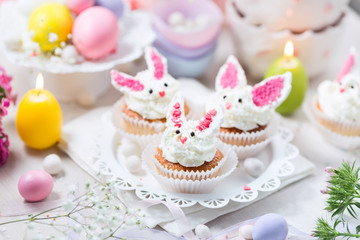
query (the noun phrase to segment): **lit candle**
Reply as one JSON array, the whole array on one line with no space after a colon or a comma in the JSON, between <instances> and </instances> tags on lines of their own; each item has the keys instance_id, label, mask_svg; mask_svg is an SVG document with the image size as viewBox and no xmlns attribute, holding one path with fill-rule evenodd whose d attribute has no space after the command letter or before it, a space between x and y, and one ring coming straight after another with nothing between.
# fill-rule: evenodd
<instances>
[{"instance_id":1,"label":"lit candle","mask_svg":"<svg viewBox=\"0 0 360 240\"><path fill-rule=\"evenodd\" d=\"M300 60L294 56L294 46L292 41L287 41L284 50L284 54L273 62L270 66L265 74L264 79L271 76L276 75L282 74L289 71L292 72L292 89L288 97L276 110L278 112L282 114L289 114L295 111L299 107L300 107L304 99L306 92L308 84L308 79L306 73L302 64Z\"/></svg>"},{"instance_id":2,"label":"lit candle","mask_svg":"<svg viewBox=\"0 0 360 240\"><path fill-rule=\"evenodd\" d=\"M22 140L30 147L36 149L45 149L55 144L60 138L62 122L62 115L60 106L54 96L48 91L44 89L43 90L44 82L42 74L38 74L36 81L36 89L33 89L27 92L22 99L19 105L16 120L16 124L17 130Z\"/></svg>"}]
</instances>

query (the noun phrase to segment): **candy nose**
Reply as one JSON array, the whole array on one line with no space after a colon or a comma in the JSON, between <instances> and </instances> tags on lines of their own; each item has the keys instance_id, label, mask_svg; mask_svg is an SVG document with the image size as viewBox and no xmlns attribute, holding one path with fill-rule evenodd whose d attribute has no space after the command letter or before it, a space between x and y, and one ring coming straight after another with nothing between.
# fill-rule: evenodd
<instances>
[{"instance_id":1,"label":"candy nose","mask_svg":"<svg viewBox=\"0 0 360 240\"><path fill-rule=\"evenodd\" d=\"M227 110L231 108L231 103L227 102L225 103L225 107Z\"/></svg>"},{"instance_id":2,"label":"candy nose","mask_svg":"<svg viewBox=\"0 0 360 240\"><path fill-rule=\"evenodd\" d=\"M165 95L165 91L160 91L159 93L160 97L164 97Z\"/></svg>"},{"instance_id":3,"label":"candy nose","mask_svg":"<svg viewBox=\"0 0 360 240\"><path fill-rule=\"evenodd\" d=\"M341 87L340 90L341 93L345 92L345 88Z\"/></svg>"},{"instance_id":4,"label":"candy nose","mask_svg":"<svg viewBox=\"0 0 360 240\"><path fill-rule=\"evenodd\" d=\"M180 140L183 145L187 140L187 137L181 137Z\"/></svg>"}]
</instances>

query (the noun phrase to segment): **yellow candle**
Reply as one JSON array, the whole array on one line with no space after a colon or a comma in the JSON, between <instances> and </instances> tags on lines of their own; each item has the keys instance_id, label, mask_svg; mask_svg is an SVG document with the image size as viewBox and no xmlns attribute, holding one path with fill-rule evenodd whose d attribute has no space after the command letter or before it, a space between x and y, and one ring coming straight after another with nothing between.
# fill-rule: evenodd
<instances>
[{"instance_id":1,"label":"yellow candle","mask_svg":"<svg viewBox=\"0 0 360 240\"><path fill-rule=\"evenodd\" d=\"M45 149L55 144L59 139L61 134L62 118L61 108L53 95L48 91L43 88L43 78L42 74L38 74L36 81L36 89L33 89L27 92L22 99L19 105L16 120L16 124L17 130L22 140L30 147L36 149Z\"/></svg>"},{"instance_id":2,"label":"yellow candle","mask_svg":"<svg viewBox=\"0 0 360 240\"><path fill-rule=\"evenodd\" d=\"M307 90L308 80L305 70L300 60L294 56L294 47L292 42L288 41L285 46L284 50L284 54L273 62L270 66L265 74L264 78L270 77L270 76L282 74L289 71L292 73L292 88L290 93L286 100L275 110L282 114L290 114L300 107L304 99Z\"/></svg>"}]
</instances>

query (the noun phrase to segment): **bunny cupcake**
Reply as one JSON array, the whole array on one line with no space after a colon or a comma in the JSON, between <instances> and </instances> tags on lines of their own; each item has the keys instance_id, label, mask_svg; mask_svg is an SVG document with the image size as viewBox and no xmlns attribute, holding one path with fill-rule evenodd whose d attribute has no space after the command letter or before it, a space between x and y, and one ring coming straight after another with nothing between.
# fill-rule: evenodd
<instances>
[{"instance_id":1,"label":"bunny cupcake","mask_svg":"<svg viewBox=\"0 0 360 240\"><path fill-rule=\"evenodd\" d=\"M220 69L216 78L216 89L215 102L221 102L225 109L225 114L224 121L220 128L219 138L224 142L239 147L247 147L256 144L261 143L266 146L267 141L274 133L276 129L273 120L275 114L274 110L278 106L286 99L291 89L291 84L292 76L289 72L282 75L270 77L253 86L248 85L244 71L237 60L234 56L229 56L225 64Z\"/></svg>"},{"instance_id":2,"label":"bunny cupcake","mask_svg":"<svg viewBox=\"0 0 360 240\"><path fill-rule=\"evenodd\" d=\"M160 183L173 190L183 192L191 192L195 193L210 191L215 186L214 184L229 175L235 169L237 160L236 155L230 147L218 140L217 135L220 126L223 121L223 110L221 107L209 110L200 121L188 121L185 119L183 98L177 94L170 105L167 115L166 129L163 134L159 145L149 146L143 153L143 159L145 163L150 171Z\"/></svg>"},{"instance_id":3,"label":"bunny cupcake","mask_svg":"<svg viewBox=\"0 0 360 240\"><path fill-rule=\"evenodd\" d=\"M131 134L142 135L155 134L164 130L165 126L167 108L171 100L179 89L179 83L171 76L167 73L167 60L159 54L157 50L148 46L145 50L145 57L148 69L139 73L134 77L128 75L114 70L111 71L112 85L118 90L126 95L118 101L114 108L113 114L115 125L122 130Z\"/></svg>"},{"instance_id":4,"label":"bunny cupcake","mask_svg":"<svg viewBox=\"0 0 360 240\"><path fill-rule=\"evenodd\" d=\"M357 147L360 147L360 69L358 53L354 48L352 48L349 55L344 64L335 81L325 80L318 87L317 94L311 101L311 115L321 127L327 129L328 132L327 139L335 143L335 145L341 146L347 148L352 148L353 144L346 141L358 141Z\"/></svg>"}]
</instances>

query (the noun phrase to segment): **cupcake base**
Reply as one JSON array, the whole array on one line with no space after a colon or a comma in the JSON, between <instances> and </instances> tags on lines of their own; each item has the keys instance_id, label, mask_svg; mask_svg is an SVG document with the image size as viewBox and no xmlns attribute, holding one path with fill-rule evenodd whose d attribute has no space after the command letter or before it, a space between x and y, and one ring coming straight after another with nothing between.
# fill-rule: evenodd
<instances>
[{"instance_id":1,"label":"cupcake base","mask_svg":"<svg viewBox=\"0 0 360 240\"><path fill-rule=\"evenodd\" d=\"M144 149L142 156L142 159L144 163L144 167L147 171L147 172L151 173L161 186L171 191L177 192L188 193L207 193L212 191L222 180L230 175L235 169L238 161L235 153L231 147L219 141L217 147L223 155L223 157L220 163L221 165L216 176L210 177L206 177L207 173L203 171L204 172L198 172L195 174L201 176L201 180L190 180L185 177L194 174L192 173L187 173L181 170L172 174L177 174L177 176L186 176L181 178L174 178L165 176L158 171L156 163L158 160L154 157L157 152L157 148L158 144L150 145Z\"/></svg>"},{"instance_id":2,"label":"cupcake base","mask_svg":"<svg viewBox=\"0 0 360 240\"><path fill-rule=\"evenodd\" d=\"M337 147L347 150L355 149L360 147L360 135L356 136L346 135L346 133L353 132L349 129L351 129L351 124L349 125L345 123L337 122L328 119L318 106L318 99L316 95L311 98L307 99L304 105L304 111L310 120L321 132L325 140Z\"/></svg>"},{"instance_id":3,"label":"cupcake base","mask_svg":"<svg viewBox=\"0 0 360 240\"><path fill-rule=\"evenodd\" d=\"M233 148L237 155L239 160L242 160L248 157L254 156L261 152L271 141L273 136L276 134L279 123L279 116L275 114L267 125L261 126L253 130L248 132L238 131L222 131L222 128L220 128L219 136L220 140L229 145Z\"/></svg>"},{"instance_id":4,"label":"cupcake base","mask_svg":"<svg viewBox=\"0 0 360 240\"><path fill-rule=\"evenodd\" d=\"M173 163L166 160L163 156L162 150L157 146L157 151L155 155L156 160L155 165L159 173L160 174L169 178L174 178L190 180L200 180L209 178L216 177L218 173L223 162L223 155L218 148L214 157L210 162L206 162L202 165L198 167L185 167L177 163ZM203 174L196 174L201 173Z\"/></svg>"}]
</instances>

